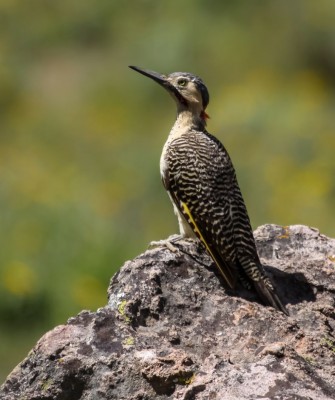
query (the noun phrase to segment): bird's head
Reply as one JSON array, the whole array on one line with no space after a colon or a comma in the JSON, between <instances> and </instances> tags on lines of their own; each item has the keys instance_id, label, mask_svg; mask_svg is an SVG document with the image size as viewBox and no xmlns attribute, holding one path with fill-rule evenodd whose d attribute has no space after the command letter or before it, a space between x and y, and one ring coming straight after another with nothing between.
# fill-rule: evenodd
<instances>
[{"instance_id":1,"label":"bird's head","mask_svg":"<svg viewBox=\"0 0 335 400\"><path fill-rule=\"evenodd\" d=\"M178 111L189 110L205 121L208 117L205 110L209 102L209 94L207 88L203 82L199 77L187 72L175 72L168 75L165 75L152 71L133 66L130 66L130 68L154 80L166 89L172 96L176 100Z\"/></svg>"}]
</instances>

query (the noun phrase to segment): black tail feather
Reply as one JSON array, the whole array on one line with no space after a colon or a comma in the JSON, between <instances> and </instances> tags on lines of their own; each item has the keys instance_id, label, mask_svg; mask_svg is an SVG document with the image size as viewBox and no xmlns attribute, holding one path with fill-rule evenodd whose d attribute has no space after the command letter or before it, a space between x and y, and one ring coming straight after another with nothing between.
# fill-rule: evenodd
<instances>
[{"instance_id":1,"label":"black tail feather","mask_svg":"<svg viewBox=\"0 0 335 400\"><path fill-rule=\"evenodd\" d=\"M254 285L255 288L258 294L265 304L271 305L271 306L289 316L289 313L285 306L282 303L276 291L272 286L272 288L268 287L264 281L260 280L261 281L253 281Z\"/></svg>"}]
</instances>

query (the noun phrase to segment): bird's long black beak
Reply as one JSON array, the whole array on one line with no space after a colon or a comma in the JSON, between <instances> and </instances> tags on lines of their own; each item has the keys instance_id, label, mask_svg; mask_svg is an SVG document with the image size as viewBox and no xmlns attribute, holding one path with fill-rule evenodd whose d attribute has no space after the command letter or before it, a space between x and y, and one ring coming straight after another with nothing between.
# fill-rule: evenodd
<instances>
[{"instance_id":1,"label":"bird's long black beak","mask_svg":"<svg viewBox=\"0 0 335 400\"><path fill-rule=\"evenodd\" d=\"M130 66L128 67L140 73L145 76L149 77L155 81L163 87L174 97L178 104L181 104L186 105L187 103L183 96L179 93L178 89L171 83L169 82L168 77L162 74L158 73L154 71L144 69L134 66Z\"/></svg>"},{"instance_id":2,"label":"bird's long black beak","mask_svg":"<svg viewBox=\"0 0 335 400\"><path fill-rule=\"evenodd\" d=\"M161 85L165 87L169 86L166 76L164 75L154 71L148 70L134 66L130 66L128 67L140 73L145 76L146 76L152 79Z\"/></svg>"}]
</instances>

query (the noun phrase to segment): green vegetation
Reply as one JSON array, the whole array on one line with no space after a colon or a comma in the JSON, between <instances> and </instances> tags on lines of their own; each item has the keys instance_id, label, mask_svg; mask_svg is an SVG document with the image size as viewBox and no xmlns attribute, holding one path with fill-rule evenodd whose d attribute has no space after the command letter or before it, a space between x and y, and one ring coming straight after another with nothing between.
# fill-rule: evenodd
<instances>
[{"instance_id":1,"label":"green vegetation","mask_svg":"<svg viewBox=\"0 0 335 400\"><path fill-rule=\"evenodd\" d=\"M200 75L208 85L212 99L207 111L211 117L208 128L222 140L231 154L254 227L269 222L284 225L300 223L318 227L323 233L334 236L335 172L335 68L334 35L335 2L331 0L262 1L176 0L165 1L140 0L127 5L121 1L36 0L25 2L2 0L0 6L0 243L0 378L4 379L43 333L84 308L95 309L105 304L109 279L125 260L135 256L146 248L149 241L164 238L178 229L170 204L161 184L158 165L161 149L174 118L175 110L173 102L161 88L127 68L130 63L162 72L189 71Z\"/></svg>"}]
</instances>

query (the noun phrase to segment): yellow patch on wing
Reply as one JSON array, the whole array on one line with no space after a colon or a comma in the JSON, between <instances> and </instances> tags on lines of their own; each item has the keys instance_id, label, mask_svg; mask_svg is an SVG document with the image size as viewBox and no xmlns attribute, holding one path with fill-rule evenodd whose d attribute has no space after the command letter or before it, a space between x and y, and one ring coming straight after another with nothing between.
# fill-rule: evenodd
<instances>
[{"instance_id":1,"label":"yellow patch on wing","mask_svg":"<svg viewBox=\"0 0 335 400\"><path fill-rule=\"evenodd\" d=\"M203 236L196 223L192 215L188 206L184 202L180 201L180 203L182 207L182 212L185 218L186 218L192 229L197 236L205 246L207 251L219 269L224 278L228 284L231 288L234 288L234 282L231 277L228 277L227 274L211 250Z\"/></svg>"}]
</instances>

